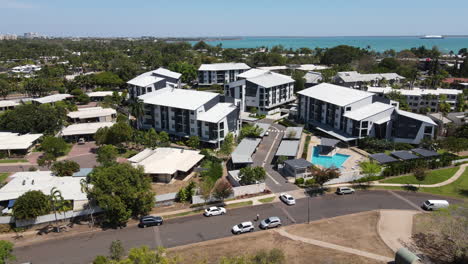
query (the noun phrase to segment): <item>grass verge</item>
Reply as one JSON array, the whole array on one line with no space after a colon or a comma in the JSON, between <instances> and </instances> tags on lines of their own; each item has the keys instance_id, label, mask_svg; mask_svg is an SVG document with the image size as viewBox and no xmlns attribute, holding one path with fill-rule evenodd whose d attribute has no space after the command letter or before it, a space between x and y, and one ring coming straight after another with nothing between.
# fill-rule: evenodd
<instances>
[{"instance_id":1,"label":"grass verge","mask_svg":"<svg viewBox=\"0 0 468 264\"><path fill-rule=\"evenodd\" d=\"M272 197L270 197L257 200L262 203L268 203L272 202L275 198L274 196Z\"/></svg>"},{"instance_id":2,"label":"grass verge","mask_svg":"<svg viewBox=\"0 0 468 264\"><path fill-rule=\"evenodd\" d=\"M6 178L8 177L9 173L0 173L0 183L1 183L5 182Z\"/></svg>"},{"instance_id":3,"label":"grass verge","mask_svg":"<svg viewBox=\"0 0 468 264\"><path fill-rule=\"evenodd\" d=\"M428 173L424 181L419 181L413 176L415 175L407 175L399 177L392 178L380 181L381 183L385 183L408 184L434 184L442 182L449 179L450 178L458 171L459 167L454 167L452 168L447 168L430 171Z\"/></svg>"},{"instance_id":4,"label":"grass verge","mask_svg":"<svg viewBox=\"0 0 468 264\"><path fill-rule=\"evenodd\" d=\"M25 159L2 159L1 158L0 163L26 163L29 162Z\"/></svg>"},{"instance_id":5,"label":"grass verge","mask_svg":"<svg viewBox=\"0 0 468 264\"><path fill-rule=\"evenodd\" d=\"M224 207L228 208L237 208L241 207L248 206L252 205L254 203L251 201L244 201L246 202L241 202L229 204L228 204Z\"/></svg>"}]
</instances>

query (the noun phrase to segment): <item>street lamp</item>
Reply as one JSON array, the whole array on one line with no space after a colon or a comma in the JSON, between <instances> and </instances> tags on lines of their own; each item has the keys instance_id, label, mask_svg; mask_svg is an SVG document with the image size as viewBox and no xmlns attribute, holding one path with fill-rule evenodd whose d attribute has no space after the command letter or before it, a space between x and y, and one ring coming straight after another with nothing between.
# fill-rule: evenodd
<instances>
[{"instance_id":1,"label":"street lamp","mask_svg":"<svg viewBox=\"0 0 468 264\"><path fill-rule=\"evenodd\" d=\"M309 225L310 221L310 196L309 194L307 201L309 201L307 203L308 207L307 205L308 209L308 221L307 221Z\"/></svg>"}]
</instances>

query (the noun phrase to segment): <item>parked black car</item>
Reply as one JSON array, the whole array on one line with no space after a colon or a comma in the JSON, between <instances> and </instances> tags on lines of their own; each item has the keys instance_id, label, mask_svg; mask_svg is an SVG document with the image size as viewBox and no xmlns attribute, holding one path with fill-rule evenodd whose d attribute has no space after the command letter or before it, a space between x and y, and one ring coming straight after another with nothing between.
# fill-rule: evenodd
<instances>
[{"instance_id":1,"label":"parked black car","mask_svg":"<svg viewBox=\"0 0 468 264\"><path fill-rule=\"evenodd\" d=\"M159 216L145 216L140 219L139 227L143 227L142 228L150 226L158 226L163 224L163 218Z\"/></svg>"}]
</instances>

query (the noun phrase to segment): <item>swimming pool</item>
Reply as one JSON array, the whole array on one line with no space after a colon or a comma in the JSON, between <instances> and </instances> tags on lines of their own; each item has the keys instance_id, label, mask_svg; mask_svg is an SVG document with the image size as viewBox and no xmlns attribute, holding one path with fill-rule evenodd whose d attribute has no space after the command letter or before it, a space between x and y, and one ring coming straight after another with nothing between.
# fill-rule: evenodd
<instances>
[{"instance_id":1,"label":"swimming pool","mask_svg":"<svg viewBox=\"0 0 468 264\"><path fill-rule=\"evenodd\" d=\"M323 156L319 155L319 150L317 146L313 148L312 163L323 167L330 168L332 167L341 168L342 164L351 156L348 155L340 154L338 153L332 156Z\"/></svg>"}]
</instances>

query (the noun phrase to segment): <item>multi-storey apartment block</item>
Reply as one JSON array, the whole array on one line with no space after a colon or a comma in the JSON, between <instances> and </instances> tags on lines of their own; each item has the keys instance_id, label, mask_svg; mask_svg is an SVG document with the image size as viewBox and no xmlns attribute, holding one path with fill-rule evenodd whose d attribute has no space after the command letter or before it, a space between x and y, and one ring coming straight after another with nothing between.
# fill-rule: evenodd
<instances>
[{"instance_id":1,"label":"multi-storey apartment block","mask_svg":"<svg viewBox=\"0 0 468 264\"><path fill-rule=\"evenodd\" d=\"M418 88L408 89L393 89L390 87L369 87L368 91L379 95L380 96L394 92L398 93L402 95L406 98L406 101L413 112L434 112L438 111L439 104L441 103L443 98L445 97L445 102L451 105L451 110L455 110L457 106L457 101L459 96L463 96L463 91L454 89L422 89Z\"/></svg>"},{"instance_id":2,"label":"multi-storey apartment block","mask_svg":"<svg viewBox=\"0 0 468 264\"><path fill-rule=\"evenodd\" d=\"M240 127L238 102L231 103L222 101L221 95L215 93L183 89L169 88L164 88L138 97L143 100L145 108L145 114L141 121L143 129L153 128L157 131L165 131L171 135L178 137L198 136L201 141L219 146L229 132L237 136Z\"/></svg>"},{"instance_id":3,"label":"multi-storey apartment block","mask_svg":"<svg viewBox=\"0 0 468 264\"><path fill-rule=\"evenodd\" d=\"M227 83L236 81L239 74L240 74L250 69L248 65L244 63L217 63L213 64L203 64L199 67L198 72L198 84L201 85L215 85L213 84L223 85Z\"/></svg>"},{"instance_id":4,"label":"multi-storey apartment block","mask_svg":"<svg viewBox=\"0 0 468 264\"><path fill-rule=\"evenodd\" d=\"M253 107L258 109L260 113L271 114L279 111L280 106L293 101L297 98L294 95L294 85L295 81L289 76L265 70L255 69L251 69L237 76L238 80L225 85L225 95L231 97L235 98L241 101L241 107L242 111L246 111L250 108Z\"/></svg>"},{"instance_id":5,"label":"multi-storey apartment block","mask_svg":"<svg viewBox=\"0 0 468 264\"><path fill-rule=\"evenodd\" d=\"M429 117L400 110L397 103L393 102L388 103L378 102L373 93L343 87L326 83L323 83L316 86L303 90L299 92L299 119L306 124L306 127L315 128L332 136L344 141L353 141L365 137L373 137L414 144L418 144L423 138L433 138L436 125Z\"/></svg>"},{"instance_id":6,"label":"multi-storey apartment block","mask_svg":"<svg viewBox=\"0 0 468 264\"><path fill-rule=\"evenodd\" d=\"M390 84L399 84L405 78L395 73L388 73L366 74L362 74L355 71L350 71L348 72L339 72L334 76L333 81L335 84L355 89L363 89L368 86L380 86L383 80L385 80Z\"/></svg>"},{"instance_id":7,"label":"multi-storey apartment block","mask_svg":"<svg viewBox=\"0 0 468 264\"><path fill-rule=\"evenodd\" d=\"M134 78L127 82L129 91L130 98L135 98L141 95L154 92L160 89L168 87L181 88L181 78L182 74L175 72L171 71L161 67L156 70L152 71L146 72Z\"/></svg>"}]
</instances>

